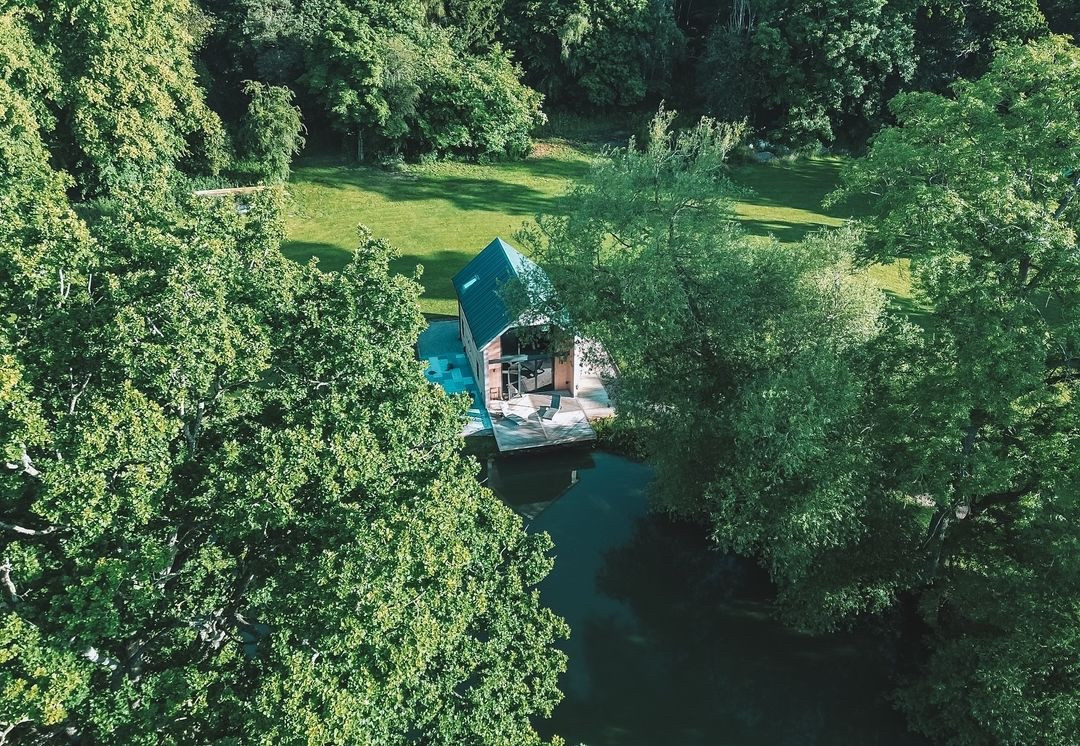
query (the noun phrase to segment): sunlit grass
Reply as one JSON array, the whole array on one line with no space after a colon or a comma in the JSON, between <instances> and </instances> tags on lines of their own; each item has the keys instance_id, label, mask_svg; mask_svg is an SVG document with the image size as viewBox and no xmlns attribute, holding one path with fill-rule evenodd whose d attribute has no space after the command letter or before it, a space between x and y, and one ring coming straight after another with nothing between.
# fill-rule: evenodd
<instances>
[{"instance_id":1,"label":"sunlit grass","mask_svg":"<svg viewBox=\"0 0 1080 746\"><path fill-rule=\"evenodd\" d=\"M558 142L541 142L530 159L482 165L447 162L406 166L396 171L340 165L331 161L303 160L296 169L291 188L295 204L288 221L289 239L283 248L286 254L301 261L317 255L323 268L341 268L355 242L355 227L359 222L368 226L377 237L386 238L401 252L392 269L410 275L417 264L424 264L422 310L427 313L452 314L456 311L451 277L497 235L510 240L523 223L539 213L556 210L556 199L571 183L588 173L590 158L584 151Z\"/></svg>"},{"instance_id":2,"label":"sunlit grass","mask_svg":"<svg viewBox=\"0 0 1080 746\"><path fill-rule=\"evenodd\" d=\"M537 214L558 210L557 197L588 172L594 151L559 140L542 140L530 158L520 161L486 164L447 162L410 165L394 170L344 165L332 158L308 158L297 165L291 187L295 202L288 220L289 239L283 248L287 255L302 261L316 255L325 269L341 268L355 243L355 226L363 222L379 237L388 239L401 253L392 269L410 275L417 264L424 264L422 310L435 315L456 313L451 277L496 235L508 238ZM732 170L735 181L748 190L736 207L736 215L751 236L774 236L781 242L797 242L813 230L842 224L847 218L860 215L861 205L852 203L823 209L821 200L837 186L842 160L833 158L746 165ZM869 274L883 289L903 302L909 297L909 284L903 265L870 267Z\"/></svg>"}]
</instances>

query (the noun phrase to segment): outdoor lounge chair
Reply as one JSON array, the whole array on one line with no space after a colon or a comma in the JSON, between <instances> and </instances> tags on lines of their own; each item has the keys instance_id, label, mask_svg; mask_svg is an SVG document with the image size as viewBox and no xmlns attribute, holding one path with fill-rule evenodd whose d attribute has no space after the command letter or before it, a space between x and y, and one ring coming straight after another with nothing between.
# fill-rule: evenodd
<instances>
[{"instance_id":1,"label":"outdoor lounge chair","mask_svg":"<svg viewBox=\"0 0 1080 746\"><path fill-rule=\"evenodd\" d=\"M501 407L501 411L503 418L517 425L527 422L527 419L522 417L511 410L510 405L505 401L500 403Z\"/></svg>"},{"instance_id":2,"label":"outdoor lounge chair","mask_svg":"<svg viewBox=\"0 0 1080 746\"><path fill-rule=\"evenodd\" d=\"M561 395L552 395L551 398L550 403L545 409L542 415L542 420L553 420L555 416L559 411L561 406Z\"/></svg>"}]
</instances>

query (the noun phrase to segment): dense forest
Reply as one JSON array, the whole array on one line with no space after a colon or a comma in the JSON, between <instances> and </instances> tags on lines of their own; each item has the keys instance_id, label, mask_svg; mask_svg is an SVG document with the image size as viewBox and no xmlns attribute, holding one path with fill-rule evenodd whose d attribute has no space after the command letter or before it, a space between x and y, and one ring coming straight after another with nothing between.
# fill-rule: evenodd
<instances>
[{"instance_id":1,"label":"dense forest","mask_svg":"<svg viewBox=\"0 0 1080 746\"><path fill-rule=\"evenodd\" d=\"M758 558L777 587L779 612L791 626L817 633L871 620L910 639L893 699L915 731L954 745L1080 743L1080 48L1080 4L1067 0L324 0L22 0L0 11L0 744L544 744L534 725L558 703L566 624L542 605L536 586L551 569L551 547L481 485L459 439L461 404L425 382L411 350L422 327L418 279L389 272L393 247L360 228L351 262L339 273L281 255L290 167L307 142L356 161L521 159L549 115L652 118L627 146L606 151L556 214L542 215L521 236L548 275L519 300L574 325L568 331L601 341L619 367L619 427L657 470L656 506L704 525L718 548ZM731 154L756 141L795 155L828 149L851 154L836 201L859 194L870 201L867 217L791 246L747 240L732 220ZM909 262L917 312L891 304L859 271L869 263ZM201 186L267 184L244 205L194 195Z\"/></svg>"}]
</instances>

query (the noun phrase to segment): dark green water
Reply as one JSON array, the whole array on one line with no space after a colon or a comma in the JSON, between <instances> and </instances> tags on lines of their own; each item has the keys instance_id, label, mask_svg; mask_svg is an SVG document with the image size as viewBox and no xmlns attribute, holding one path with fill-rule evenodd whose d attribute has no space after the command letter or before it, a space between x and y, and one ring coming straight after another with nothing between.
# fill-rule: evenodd
<instances>
[{"instance_id":1,"label":"dark green water","mask_svg":"<svg viewBox=\"0 0 1080 746\"><path fill-rule=\"evenodd\" d=\"M753 563L710 551L702 530L648 513L647 489L651 474L646 466L600 452L571 452L495 459L489 467L489 484L508 503L526 515L530 531L547 531L555 541L556 567L540 588L544 602L567 620L573 633L563 647L570 659L561 685L566 696L549 721L538 724L542 733L562 735L570 746L757 745L781 746L837 744L868 746L925 743L907 733L902 718L885 702L890 664L887 646L867 635L808 636L789 631L772 618L770 583Z\"/></svg>"}]
</instances>

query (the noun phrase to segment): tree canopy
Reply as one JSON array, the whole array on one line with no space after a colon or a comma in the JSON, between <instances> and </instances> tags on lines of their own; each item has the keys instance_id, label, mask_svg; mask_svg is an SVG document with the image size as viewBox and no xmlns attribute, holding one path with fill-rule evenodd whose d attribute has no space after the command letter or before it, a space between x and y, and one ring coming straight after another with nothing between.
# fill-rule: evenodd
<instances>
[{"instance_id":1,"label":"tree canopy","mask_svg":"<svg viewBox=\"0 0 1080 746\"><path fill-rule=\"evenodd\" d=\"M525 233L551 284L535 282L531 292L546 316L572 320L573 333L598 341L618 368L616 396L619 414L640 430L656 472L659 503L675 513L702 518L721 547L761 557L779 586L786 611L794 622L810 628L829 628L857 612L887 607L900 580L885 549L915 538L914 507L866 487L877 461L863 429L868 400L866 349L879 333L882 298L851 267L857 233L821 234L795 247L749 240L734 226L730 200L736 191L726 175L724 159L741 134L738 129L704 120L687 133L671 133L672 115L662 113L653 121L647 144L616 151L565 198L565 216L541 217L538 230ZM840 560L875 542L880 558L855 572ZM891 525L892 539L882 543L878 528Z\"/></svg>"},{"instance_id":2,"label":"tree canopy","mask_svg":"<svg viewBox=\"0 0 1080 746\"><path fill-rule=\"evenodd\" d=\"M477 157L517 155L538 121L539 91L550 108L606 112L654 110L663 101L734 123L746 119L757 134L800 148L835 143L858 150L881 124L892 121L887 102L898 92L916 90L944 92L957 80L975 78L986 70L996 48L1045 36L1050 30L1075 31L1075 15L1069 4L1048 0L858 0L710 0L704 3L664 0L582 2L578 0L484 0L393 3L353 0L200 0L212 23L202 57L210 71L211 97L226 110L246 79L293 88L309 122L328 121L351 141L365 131L364 155L449 153ZM496 133L477 102L507 101L499 114L500 128L513 134ZM447 108L439 94L448 89L462 105ZM464 84L474 73L483 84Z\"/></svg>"},{"instance_id":3,"label":"tree canopy","mask_svg":"<svg viewBox=\"0 0 1080 746\"><path fill-rule=\"evenodd\" d=\"M875 612L895 614L917 609L920 653L911 660L895 698L916 729L939 742L954 744L1072 743L1080 723L1076 545L1080 364L1080 51L1065 38L1051 37L999 51L985 75L955 84L952 95L907 92L890 103L897 123L877 135L866 157L852 162L834 199L868 197L871 214L862 225L824 233L793 247L746 241L734 226L724 160L740 132L706 120L682 134L670 132L671 115L655 118L647 142L611 152L556 213L524 233L549 279L533 278L518 299L548 317L566 319L570 332L600 343L619 372L615 393L620 415L637 431L657 472L656 496L661 507L704 521L719 547L759 558L778 586L780 610L790 622L809 629L830 629ZM868 288L858 269L870 262L908 261L919 313L916 322Z\"/></svg>"},{"instance_id":4,"label":"tree canopy","mask_svg":"<svg viewBox=\"0 0 1080 746\"><path fill-rule=\"evenodd\" d=\"M422 325L415 281L388 273L390 247L361 229L353 261L336 275L293 263L280 254L281 206L273 189L254 197L246 210L153 179L92 203L70 204L71 177L51 167L31 93L39 83L32 68L11 67L0 77L0 226L0 546L0 733L4 740L41 743L157 744L218 743L541 743L529 720L554 706L563 656L551 646L567 629L539 600L534 587L551 567L546 536L525 534L519 519L476 481L475 463L460 454L461 404L426 382L410 348ZM22 60L29 36L10 15L0 18L0 50Z\"/></svg>"},{"instance_id":5,"label":"tree canopy","mask_svg":"<svg viewBox=\"0 0 1080 746\"><path fill-rule=\"evenodd\" d=\"M904 620L918 639L894 698L920 733L953 745L1074 743L1080 730L1080 452L1080 51L1076 5L1065 0L599 0L116 0L34 0L0 10L0 639L0 742L134 744L545 744L532 724L555 706L566 624L541 605L536 587L551 568L550 540L533 534L483 486L458 437L465 405L426 383L412 347L422 326L417 278L391 274L392 247L361 226L350 262L336 274L287 261L280 251L291 161L305 143L305 127L338 132L360 159L452 156L481 159L525 157L547 106L606 113L661 108L642 138L602 154L593 173L521 236L545 270L512 300L560 324L612 370L618 415L656 468L658 506L704 525L718 548L758 558L775 583L784 620L805 630L829 630L870 618ZM745 237L735 224L729 158L753 135L803 148L839 142L859 151L834 198L866 201L867 219L787 245ZM909 266L916 314L888 303L863 272L868 262ZM206 179L260 180L270 186L240 202L194 194ZM679 132L664 98L713 115Z\"/></svg>"},{"instance_id":6,"label":"tree canopy","mask_svg":"<svg viewBox=\"0 0 1080 746\"><path fill-rule=\"evenodd\" d=\"M23 10L41 64L51 68L51 84L40 91L52 120L41 124L53 130L51 152L62 166L76 175L81 188L93 195L134 188L144 181L178 166L190 173L216 173L227 161L225 137L219 117L206 106L203 89L198 85L192 55L205 28L197 7L187 0L143 2L110 2L104 9L100 4L75 0L42 0Z\"/></svg>"},{"instance_id":7,"label":"tree canopy","mask_svg":"<svg viewBox=\"0 0 1080 746\"><path fill-rule=\"evenodd\" d=\"M844 190L872 195L874 214L867 254L882 261L909 257L916 288L929 309L923 334L911 335L880 432L892 459L887 478L905 493L926 495L936 508L920 548L927 553L929 587L922 610L934 630L926 672L907 686L902 702L922 730L954 743L1021 743L1067 741L1077 728L1080 661L1071 642L1077 635L1075 570L1068 547L1078 540L1074 522L1080 461L1076 434L1080 355L1080 169L1080 51L1060 37L1000 51L987 75L956 85L954 97L906 93L892 102L899 124L880 133L866 158L851 165Z\"/></svg>"}]
</instances>

